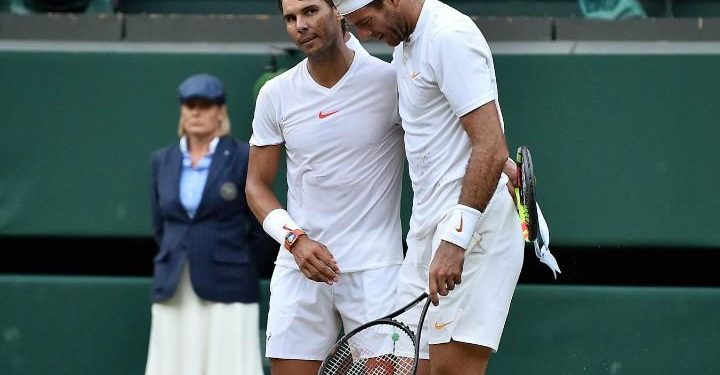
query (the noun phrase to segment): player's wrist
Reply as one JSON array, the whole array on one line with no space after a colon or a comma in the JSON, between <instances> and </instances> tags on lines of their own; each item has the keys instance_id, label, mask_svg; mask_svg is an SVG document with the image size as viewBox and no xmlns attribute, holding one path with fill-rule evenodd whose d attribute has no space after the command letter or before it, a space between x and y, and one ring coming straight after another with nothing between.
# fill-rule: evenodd
<instances>
[{"instance_id":1,"label":"player's wrist","mask_svg":"<svg viewBox=\"0 0 720 375\"><path fill-rule=\"evenodd\" d=\"M453 251L457 251L461 253L464 253L466 249L454 243L447 241L443 240L440 247L444 247L443 246L447 247L448 251L452 250Z\"/></svg>"},{"instance_id":2,"label":"player's wrist","mask_svg":"<svg viewBox=\"0 0 720 375\"><path fill-rule=\"evenodd\" d=\"M301 241L302 238L307 238L306 233L300 228L289 231L285 238L284 245L286 249L291 253L293 253L293 249L296 244Z\"/></svg>"},{"instance_id":3,"label":"player's wrist","mask_svg":"<svg viewBox=\"0 0 720 375\"><path fill-rule=\"evenodd\" d=\"M442 229L441 240L451 243L465 250L467 250L472 240L475 229L483 213L474 208L460 204L457 204L449 214L449 219L445 221L445 228Z\"/></svg>"},{"instance_id":4,"label":"player's wrist","mask_svg":"<svg viewBox=\"0 0 720 375\"><path fill-rule=\"evenodd\" d=\"M290 216L287 211L281 208L279 208L270 212L263 221L263 228L267 234L271 236L276 241L284 246L288 251L293 252L291 250L298 238L305 236L305 232L300 228Z\"/></svg>"}]
</instances>

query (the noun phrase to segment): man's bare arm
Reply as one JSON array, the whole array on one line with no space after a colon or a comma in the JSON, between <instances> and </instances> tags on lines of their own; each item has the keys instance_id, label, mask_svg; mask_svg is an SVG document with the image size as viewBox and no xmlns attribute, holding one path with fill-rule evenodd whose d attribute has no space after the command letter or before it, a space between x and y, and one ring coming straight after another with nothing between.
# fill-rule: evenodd
<instances>
[{"instance_id":1,"label":"man's bare arm","mask_svg":"<svg viewBox=\"0 0 720 375\"><path fill-rule=\"evenodd\" d=\"M251 146L246 184L246 195L249 207L260 223L263 223L268 214L274 210L283 208L272 189L272 185L277 174L281 157L281 145L272 145L270 146ZM292 248L292 254L301 271L309 279L330 284L338 280L339 269L332 255L325 245L311 239L307 235L299 237Z\"/></svg>"},{"instance_id":2,"label":"man's bare arm","mask_svg":"<svg viewBox=\"0 0 720 375\"><path fill-rule=\"evenodd\" d=\"M471 140L471 152L462 187L459 204L466 206L471 210L484 211L493 195L502 172L508 160L508 153L505 140L495 102L491 101L460 118L461 123ZM465 249L453 243L442 240L431 263L429 273L429 290L431 299L436 306L439 302L439 295L446 296L456 285L461 283L461 277L464 261ZM462 220L460 226L458 232L463 231ZM473 228L464 228L470 230L472 234Z\"/></svg>"},{"instance_id":3,"label":"man's bare arm","mask_svg":"<svg viewBox=\"0 0 720 375\"><path fill-rule=\"evenodd\" d=\"M272 185L277 174L281 157L281 145L273 145L260 147L254 146L250 146L250 152L246 185L245 187L248 204L251 210L261 224L266 216L275 209L282 207L272 189Z\"/></svg>"},{"instance_id":4,"label":"man's bare arm","mask_svg":"<svg viewBox=\"0 0 720 375\"><path fill-rule=\"evenodd\" d=\"M502 129L498 112L494 100L463 116L460 120L472 143L472 149L462 187L459 203L479 210L484 212L497 187L497 183L509 157L505 139Z\"/></svg>"}]
</instances>

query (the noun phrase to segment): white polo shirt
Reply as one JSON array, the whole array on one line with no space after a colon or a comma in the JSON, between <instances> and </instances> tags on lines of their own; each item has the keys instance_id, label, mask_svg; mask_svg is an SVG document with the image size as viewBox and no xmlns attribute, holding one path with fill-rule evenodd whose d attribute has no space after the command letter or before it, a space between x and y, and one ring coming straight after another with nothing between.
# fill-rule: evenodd
<instances>
[{"instance_id":1,"label":"white polo shirt","mask_svg":"<svg viewBox=\"0 0 720 375\"><path fill-rule=\"evenodd\" d=\"M458 201L471 150L471 143L458 118L493 100L497 103L498 97L494 67L490 49L485 39L472 20L456 10L437 0L425 0L416 28L408 40L399 44L394 50L392 64L396 69L399 94L399 108L405 132L405 145L414 194L410 231L411 235L424 235L435 229L440 220ZM504 185L508 178L504 174L499 183Z\"/></svg>"},{"instance_id":2,"label":"white polo shirt","mask_svg":"<svg viewBox=\"0 0 720 375\"><path fill-rule=\"evenodd\" d=\"M325 244L334 255L342 272L365 270L402 263L402 233L400 221L400 201L404 151L401 128L397 111L397 90L394 70L389 64L367 54L356 53L348 72L330 89L315 83L308 71L307 59L266 83L259 92L253 123L253 133L249 144L256 146L285 144L287 159L287 211L300 227L313 239ZM276 265L298 268L290 253L281 248Z\"/></svg>"},{"instance_id":3,"label":"white polo shirt","mask_svg":"<svg viewBox=\"0 0 720 375\"><path fill-rule=\"evenodd\" d=\"M349 36L350 36L347 42L345 43L347 47L348 47L358 53L366 55L370 55L367 51L362 45L358 39L350 32L348 32Z\"/></svg>"}]
</instances>

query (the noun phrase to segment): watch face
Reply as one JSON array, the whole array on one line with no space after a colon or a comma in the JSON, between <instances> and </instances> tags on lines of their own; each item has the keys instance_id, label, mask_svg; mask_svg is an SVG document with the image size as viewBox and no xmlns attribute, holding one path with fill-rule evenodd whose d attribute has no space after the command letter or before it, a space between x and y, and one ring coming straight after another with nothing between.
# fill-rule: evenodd
<instances>
[{"instance_id":1,"label":"watch face","mask_svg":"<svg viewBox=\"0 0 720 375\"><path fill-rule=\"evenodd\" d=\"M297 237L297 235L295 233L291 232L286 236L286 241L290 243L293 243Z\"/></svg>"}]
</instances>

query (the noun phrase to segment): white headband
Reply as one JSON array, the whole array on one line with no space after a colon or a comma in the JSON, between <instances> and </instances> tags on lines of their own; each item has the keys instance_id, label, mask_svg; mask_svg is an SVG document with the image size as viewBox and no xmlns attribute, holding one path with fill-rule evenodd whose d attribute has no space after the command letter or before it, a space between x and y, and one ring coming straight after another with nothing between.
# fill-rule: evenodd
<instances>
[{"instance_id":1,"label":"white headband","mask_svg":"<svg viewBox=\"0 0 720 375\"><path fill-rule=\"evenodd\" d=\"M339 11L341 15L346 15L353 12L370 3L373 0L333 0L335 7Z\"/></svg>"}]
</instances>

